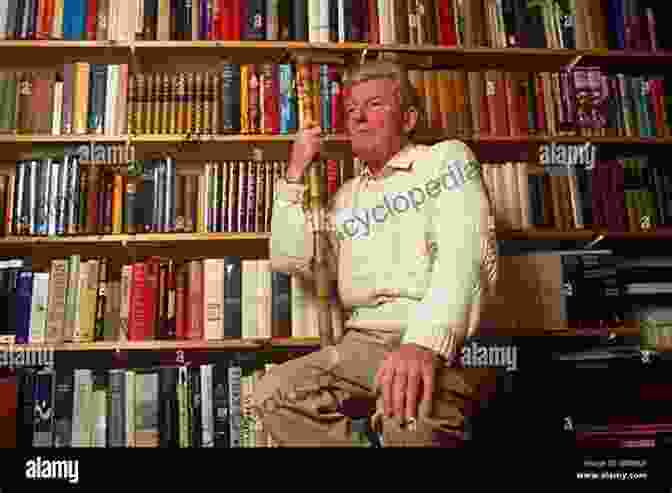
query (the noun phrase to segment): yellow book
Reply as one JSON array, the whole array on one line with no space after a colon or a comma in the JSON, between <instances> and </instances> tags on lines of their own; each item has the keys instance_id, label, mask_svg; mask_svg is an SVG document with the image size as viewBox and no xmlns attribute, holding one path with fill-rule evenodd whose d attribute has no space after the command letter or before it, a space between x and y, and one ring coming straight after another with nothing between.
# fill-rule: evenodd
<instances>
[{"instance_id":1,"label":"yellow book","mask_svg":"<svg viewBox=\"0 0 672 493\"><path fill-rule=\"evenodd\" d=\"M74 110L74 118L73 133L78 134L83 134L87 133L87 121L89 102L89 91L90 69L90 64L82 62L74 63L74 68L75 76L73 92Z\"/></svg>"},{"instance_id":2,"label":"yellow book","mask_svg":"<svg viewBox=\"0 0 672 493\"><path fill-rule=\"evenodd\" d=\"M241 134L249 133L250 129L249 116L248 118L249 100L249 65L240 65L240 98L241 130Z\"/></svg>"}]
</instances>

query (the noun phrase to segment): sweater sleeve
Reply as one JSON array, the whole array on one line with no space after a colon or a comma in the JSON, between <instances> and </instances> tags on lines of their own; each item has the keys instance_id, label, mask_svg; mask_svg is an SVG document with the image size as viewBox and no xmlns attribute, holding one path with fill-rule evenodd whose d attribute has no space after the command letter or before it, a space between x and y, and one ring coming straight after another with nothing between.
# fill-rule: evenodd
<instances>
[{"instance_id":1,"label":"sweater sleeve","mask_svg":"<svg viewBox=\"0 0 672 493\"><path fill-rule=\"evenodd\" d=\"M428 182L427 189L432 200L428 201L427 208L432 260L432 267L428 287L423 299L409 311L406 329L402 342L416 344L430 349L448 359L455 355L467 335L473 335L479 320L481 297L481 285L482 263L489 233L490 206L483 184L479 166L471 150L464 144L458 141L445 141L433 146L430 150L428 161L421 163L435 174Z\"/></svg>"},{"instance_id":2,"label":"sweater sleeve","mask_svg":"<svg viewBox=\"0 0 672 493\"><path fill-rule=\"evenodd\" d=\"M272 270L298 276L306 280L314 280L312 265L314 257L314 243L312 222L303 209L303 197L307 188L305 185L289 183L282 179L276 184L271 223L270 258ZM334 232L332 216L332 208L327 212L328 248L327 256L332 279L336 279L338 251L338 244Z\"/></svg>"}]
</instances>

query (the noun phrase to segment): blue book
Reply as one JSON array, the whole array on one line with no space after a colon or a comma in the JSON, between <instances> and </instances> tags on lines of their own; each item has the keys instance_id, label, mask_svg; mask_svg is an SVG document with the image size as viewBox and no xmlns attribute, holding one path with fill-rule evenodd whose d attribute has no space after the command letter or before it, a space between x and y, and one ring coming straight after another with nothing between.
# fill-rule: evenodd
<instances>
[{"instance_id":1,"label":"blue book","mask_svg":"<svg viewBox=\"0 0 672 493\"><path fill-rule=\"evenodd\" d=\"M331 105L331 100L330 95L331 95L329 75L329 68L327 64L320 64L319 69L319 84L321 112L321 120L322 131L328 133L332 132Z\"/></svg>"},{"instance_id":2,"label":"blue book","mask_svg":"<svg viewBox=\"0 0 672 493\"><path fill-rule=\"evenodd\" d=\"M280 134L287 134L297 131L297 119L296 98L295 79L293 71L293 66L290 64L279 64L279 70L280 116Z\"/></svg>"},{"instance_id":3,"label":"blue book","mask_svg":"<svg viewBox=\"0 0 672 493\"><path fill-rule=\"evenodd\" d=\"M16 283L16 344L29 344L32 294L33 276L32 271L23 270L18 273L18 277Z\"/></svg>"}]
</instances>

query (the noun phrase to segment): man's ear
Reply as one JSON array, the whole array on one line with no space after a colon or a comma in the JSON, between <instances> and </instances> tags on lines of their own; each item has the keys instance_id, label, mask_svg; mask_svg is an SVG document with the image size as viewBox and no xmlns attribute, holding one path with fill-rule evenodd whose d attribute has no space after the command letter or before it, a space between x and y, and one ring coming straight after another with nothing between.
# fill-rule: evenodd
<instances>
[{"instance_id":1,"label":"man's ear","mask_svg":"<svg viewBox=\"0 0 672 493\"><path fill-rule=\"evenodd\" d=\"M404 113L403 130L405 134L410 134L414 130L415 130L419 122L419 113L416 107L409 107Z\"/></svg>"}]
</instances>

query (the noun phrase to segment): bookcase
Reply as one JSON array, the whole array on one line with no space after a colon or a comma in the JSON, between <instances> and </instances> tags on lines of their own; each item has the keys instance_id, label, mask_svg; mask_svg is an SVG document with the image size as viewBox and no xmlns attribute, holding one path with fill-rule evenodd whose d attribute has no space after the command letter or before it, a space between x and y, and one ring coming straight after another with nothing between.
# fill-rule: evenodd
<instances>
[{"instance_id":1,"label":"bookcase","mask_svg":"<svg viewBox=\"0 0 672 493\"><path fill-rule=\"evenodd\" d=\"M190 100L190 111L204 120L162 132L135 121L146 117L142 110L129 111L130 105L151 104L147 83L170 90L155 100L163 118L185 101L179 91L181 74L214 74L218 77L232 66L311 65L335 67L336 84L341 67L370 59L387 59L405 63L428 105L428 128L417 139L426 145L453 137L466 141L483 164L531 163L525 174L545 174L539 162L540 146L594 144L611 159L621 152L662 155L672 143L670 94L672 90L665 77L672 55L671 44L656 21L663 20L657 7L641 2L552 2L527 6L526 1L452 0L312 0L295 2L254 0L244 2L141 0L125 2L33 1L0 9L0 69L5 73L31 74L35 80L4 75L0 102L21 107L13 117L3 113L0 123L0 159L7 190L16 178L17 161L60 156L64 147L71 149L110 147L120 151L105 163L81 161L89 169L105 164L128 178L130 165L148 159L171 159L179 176L204 177L210 163L224 160L259 163L287 161L294 131L305 117L297 101L272 104L296 104L293 124L279 130L280 114L268 125L250 126L238 121L228 128L219 105L224 91L201 83L202 93ZM0 243L0 257L30 257L38 269L47 270L51 260L70 256L109 257L116 269L140 259L155 256L184 259L232 256L250 260L268 259L269 231L209 232L201 198L194 207L201 223L190 232L162 231L126 232L122 219L110 232L87 229L68 234L18 235L8 223ZM228 353L246 354L249 360L262 352L278 361L318 348L317 337L222 338L218 340L160 340L153 336L141 341L110 340L45 344L75 367L128 365L138 367L160 364L206 364ZM666 244L672 236L671 219L635 230L613 230L601 224L554 223L553 219L512 223L504 216L497 236L503 247L552 248ZM580 124L574 107L575 90L596 90L605 104L613 102L623 79L639 76L623 98L633 104L638 89L646 100L640 110L611 105L604 109L605 121ZM124 66L114 74L116 87L107 79L108 94L115 93L117 114L105 116L110 101L98 100L103 126L89 124L90 110L73 87L87 87L86 99L92 100L93 66ZM22 107L22 96L32 96L40 74L62 70L64 66L76 66L71 73L71 120L67 123L53 111L66 111L63 73L49 80L61 83L60 93ZM341 127L336 124L325 136L324 159L342 162L339 177L351 176L356 165ZM515 207L528 210L530 197L500 206L495 196L496 206L513 213ZM586 69L585 77L597 76L597 85L570 78ZM244 121L260 99L246 108L232 114ZM622 334L638 335L639 327L613 329ZM319 96L319 80L312 78L312 97ZM299 92L300 79L296 69L292 89ZM40 133L30 132L30 125L43 125ZM39 108L52 116L41 121ZM220 124L211 116L217 106ZM514 175L499 178L505 186ZM339 92L329 104L336 109ZM6 198L5 209L16 206ZM553 333L573 334L570 328ZM488 181L489 194L497 195Z\"/></svg>"}]
</instances>

